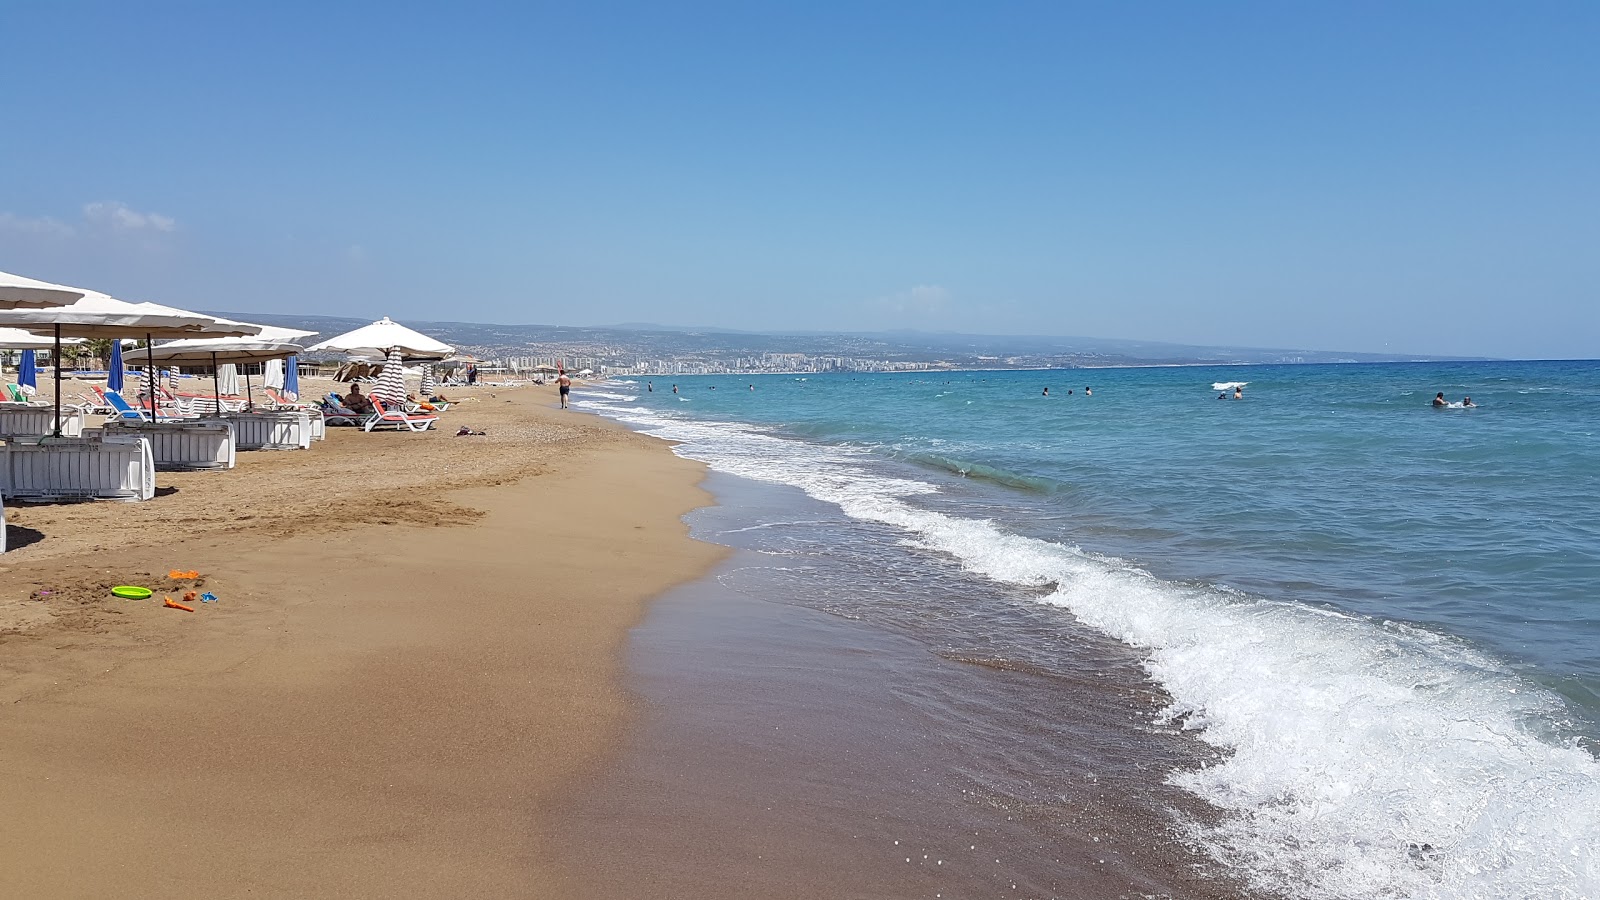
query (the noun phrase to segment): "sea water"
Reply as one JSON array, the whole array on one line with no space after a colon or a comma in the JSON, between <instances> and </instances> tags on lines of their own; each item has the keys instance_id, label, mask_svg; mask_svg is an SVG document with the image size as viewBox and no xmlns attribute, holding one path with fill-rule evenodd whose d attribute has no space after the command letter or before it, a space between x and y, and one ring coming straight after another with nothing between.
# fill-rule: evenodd
<instances>
[{"instance_id":1,"label":"sea water","mask_svg":"<svg viewBox=\"0 0 1600 900\"><path fill-rule=\"evenodd\" d=\"M914 570L954 564L973 577L1023 590L1042 611L1056 610L1060 639L1010 649L1019 656L1073 655L1072 633L1086 626L1134 648L1167 697L1151 723L1186 730L1218 751L1215 762L1166 771L1165 780L1211 805L1220 815L1191 825L1192 843L1264 892L1309 897L1600 897L1600 599L1600 363L1553 362L1066 370L1062 371L627 379L581 394L581 404L680 443L677 451L729 474L800 489L872 528L831 548L881 561L886 589L918 584ZM908 611L947 623L963 598L930 589ZM1432 409L1435 391L1456 402L1471 394L1476 408ZM852 615L850 597L832 597L831 610ZM1221 385L1244 382L1242 400Z\"/></svg>"}]
</instances>

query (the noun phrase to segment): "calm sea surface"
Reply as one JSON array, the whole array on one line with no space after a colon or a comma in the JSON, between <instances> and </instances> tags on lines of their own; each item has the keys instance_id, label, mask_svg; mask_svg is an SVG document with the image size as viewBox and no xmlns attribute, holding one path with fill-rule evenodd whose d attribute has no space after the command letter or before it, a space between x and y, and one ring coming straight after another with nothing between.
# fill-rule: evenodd
<instances>
[{"instance_id":1,"label":"calm sea surface","mask_svg":"<svg viewBox=\"0 0 1600 900\"><path fill-rule=\"evenodd\" d=\"M732 475L801 489L866 529L791 522L766 551L802 557L822 546L852 574L836 585L797 581L792 594L842 616L890 618L942 649L981 647L984 659L1045 669L1074 666L1075 636L1088 629L1132 647L1167 697L1150 724L1185 730L1221 753L1215 762L1172 768L1164 780L1218 812L1190 835L1193 843L1265 892L1318 897L1600 897L1600 445L1600 362L1499 363L1118 369L956 374L642 378L611 382L580 393L582 405L681 443L677 451ZM1031 606L1027 628L998 628L994 608L951 586L951 567ZM1428 405L1436 390L1478 408L1435 410ZM1243 400L1216 399L1230 382L1245 382Z\"/></svg>"}]
</instances>

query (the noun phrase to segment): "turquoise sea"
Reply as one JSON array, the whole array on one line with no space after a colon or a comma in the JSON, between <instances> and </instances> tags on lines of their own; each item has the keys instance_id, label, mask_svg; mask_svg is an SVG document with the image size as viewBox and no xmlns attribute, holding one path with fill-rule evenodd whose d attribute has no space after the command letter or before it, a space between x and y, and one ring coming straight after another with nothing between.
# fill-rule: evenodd
<instances>
[{"instance_id":1,"label":"turquoise sea","mask_svg":"<svg viewBox=\"0 0 1600 900\"><path fill-rule=\"evenodd\" d=\"M914 569L958 565L965 576L1012 589L1060 622L1031 628L1027 646L989 648L1033 661L1072 657L1074 630L1086 627L1134 648L1165 697L1151 724L1181 729L1217 751L1216 762L1167 770L1161 777L1217 811L1189 839L1264 893L1312 897L1600 897L1600 362L1496 362L1310 366L1145 368L865 375L659 377L614 380L579 393L580 405L680 443L676 450L728 474L800 490L874 530L830 532L830 552L875 560L881 584L857 580L828 590L828 610L852 616L891 592L903 619L939 621L939 642L974 643L985 625L958 593L926 588ZM1476 408L1432 409L1435 391L1455 402L1470 394ZM1243 399L1217 399L1224 384L1243 382Z\"/></svg>"}]
</instances>

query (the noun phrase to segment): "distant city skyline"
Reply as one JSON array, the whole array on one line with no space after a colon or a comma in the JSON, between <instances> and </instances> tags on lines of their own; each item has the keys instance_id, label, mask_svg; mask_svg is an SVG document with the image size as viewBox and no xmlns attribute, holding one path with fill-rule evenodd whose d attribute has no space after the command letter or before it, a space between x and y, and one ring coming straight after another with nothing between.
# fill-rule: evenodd
<instances>
[{"instance_id":1,"label":"distant city skyline","mask_svg":"<svg viewBox=\"0 0 1600 900\"><path fill-rule=\"evenodd\" d=\"M583 326L644 322L768 332L958 331L1374 353L1532 358L1600 357L1600 66L1600 8L1592 4L1323 4L1097 5L747 4L397 7L373 4L149 5L77 2L6 7L8 140L0 145L0 269L189 308Z\"/></svg>"}]
</instances>

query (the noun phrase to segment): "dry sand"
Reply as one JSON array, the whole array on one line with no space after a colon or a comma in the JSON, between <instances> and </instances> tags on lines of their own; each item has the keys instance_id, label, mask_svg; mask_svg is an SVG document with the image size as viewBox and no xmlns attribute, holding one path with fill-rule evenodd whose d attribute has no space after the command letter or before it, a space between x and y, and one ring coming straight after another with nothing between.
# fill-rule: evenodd
<instances>
[{"instance_id":1,"label":"dry sand","mask_svg":"<svg viewBox=\"0 0 1600 900\"><path fill-rule=\"evenodd\" d=\"M573 778L598 771L628 722L629 700L619 685L620 647L648 597L706 571L723 551L689 539L679 516L706 501L698 466L672 456L663 445L587 416L550 409L552 389L480 389L444 415L442 431L416 435L335 429L310 451L242 454L234 472L160 473L163 495L151 502L12 507L12 551L0 563L0 897L345 897L554 896L550 804ZM220 600L189 613L109 597L113 583L182 588L163 577L172 568L195 569ZM452 437L461 423L489 431L487 437Z\"/></svg>"}]
</instances>

